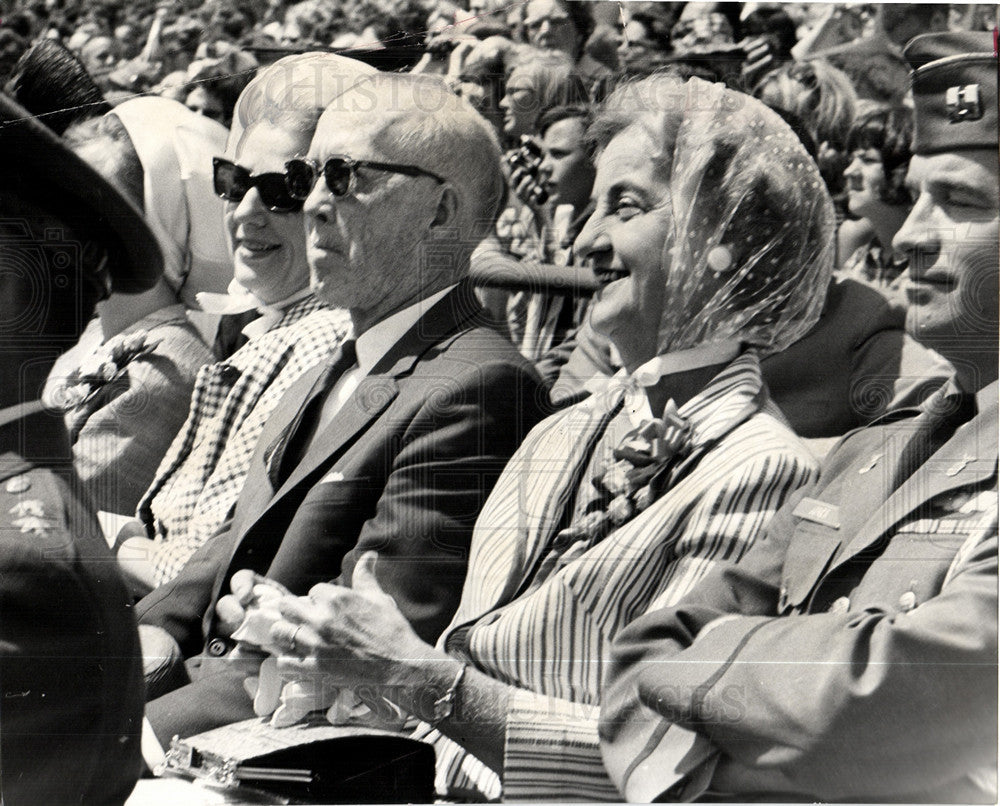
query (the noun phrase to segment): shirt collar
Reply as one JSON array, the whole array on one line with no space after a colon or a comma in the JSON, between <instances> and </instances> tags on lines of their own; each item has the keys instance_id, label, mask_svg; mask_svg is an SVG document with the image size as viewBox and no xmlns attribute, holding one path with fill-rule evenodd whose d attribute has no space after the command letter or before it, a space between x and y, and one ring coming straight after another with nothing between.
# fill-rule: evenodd
<instances>
[{"instance_id":1,"label":"shirt collar","mask_svg":"<svg viewBox=\"0 0 1000 806\"><path fill-rule=\"evenodd\" d=\"M698 445L719 438L742 422L761 407L763 384L758 354L749 348L729 363L698 393L679 408L678 415L692 423L692 445ZM622 369L613 377L604 379L600 389L594 388L593 380L588 386L594 394L580 405L588 404L608 410L622 402L634 427L651 418L645 391ZM688 365L685 370L715 364L724 351L704 351L705 361Z\"/></svg>"},{"instance_id":2,"label":"shirt collar","mask_svg":"<svg viewBox=\"0 0 1000 806\"><path fill-rule=\"evenodd\" d=\"M436 293L400 310L372 326L357 338L356 346L358 367L363 374L368 374L385 355L425 313L458 285L453 284Z\"/></svg>"},{"instance_id":3,"label":"shirt collar","mask_svg":"<svg viewBox=\"0 0 1000 806\"><path fill-rule=\"evenodd\" d=\"M998 389L1000 389L1000 382L995 381L981 389L976 394L977 411L982 412L988 410L991 405L995 405L998 395Z\"/></svg>"}]
</instances>

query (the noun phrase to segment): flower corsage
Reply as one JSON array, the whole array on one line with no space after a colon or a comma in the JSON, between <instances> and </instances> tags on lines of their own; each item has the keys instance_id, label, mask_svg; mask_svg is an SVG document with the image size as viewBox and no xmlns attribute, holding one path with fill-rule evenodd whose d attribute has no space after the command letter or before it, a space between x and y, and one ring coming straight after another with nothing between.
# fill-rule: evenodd
<instances>
[{"instance_id":1,"label":"flower corsage","mask_svg":"<svg viewBox=\"0 0 1000 806\"><path fill-rule=\"evenodd\" d=\"M598 469L592 481L601 495L588 506L588 511L556 536L556 543L564 547L581 542L589 547L648 508L666 491L671 479L671 472L691 451L691 424L679 414L677 407L671 399L661 418L644 421L625 436L613 452L614 461Z\"/></svg>"},{"instance_id":2,"label":"flower corsage","mask_svg":"<svg viewBox=\"0 0 1000 806\"><path fill-rule=\"evenodd\" d=\"M56 405L63 411L69 411L90 401L103 389L123 375L129 363L138 357L154 352L160 340L150 340L148 330L140 330L132 333L115 335L98 348L75 369L66 379L55 399Z\"/></svg>"}]
</instances>

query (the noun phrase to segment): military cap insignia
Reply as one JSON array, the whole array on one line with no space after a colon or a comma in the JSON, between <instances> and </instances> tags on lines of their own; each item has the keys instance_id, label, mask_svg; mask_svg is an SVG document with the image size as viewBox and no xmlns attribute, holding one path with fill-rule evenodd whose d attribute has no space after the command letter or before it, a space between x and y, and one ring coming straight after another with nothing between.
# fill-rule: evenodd
<instances>
[{"instance_id":1,"label":"military cap insignia","mask_svg":"<svg viewBox=\"0 0 1000 806\"><path fill-rule=\"evenodd\" d=\"M980 84L969 84L960 86L953 86L947 89L945 101L950 121L954 123L969 120L979 120L983 115L983 110L980 101Z\"/></svg>"},{"instance_id":2,"label":"military cap insignia","mask_svg":"<svg viewBox=\"0 0 1000 806\"><path fill-rule=\"evenodd\" d=\"M6 492L12 494L19 494L25 492L31 488L32 483L28 474L19 474L10 478L5 485Z\"/></svg>"}]
</instances>

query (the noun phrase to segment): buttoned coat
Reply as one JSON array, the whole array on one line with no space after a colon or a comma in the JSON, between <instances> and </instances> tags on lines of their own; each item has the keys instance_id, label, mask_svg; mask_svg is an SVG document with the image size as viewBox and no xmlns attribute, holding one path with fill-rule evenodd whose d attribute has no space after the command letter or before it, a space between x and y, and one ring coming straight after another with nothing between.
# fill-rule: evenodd
<instances>
[{"instance_id":1,"label":"buttoned coat","mask_svg":"<svg viewBox=\"0 0 1000 806\"><path fill-rule=\"evenodd\" d=\"M229 531L203 546L174 581L154 591L139 604L140 622L166 628L189 656L206 644L201 679L216 678L207 659L225 654L230 645L215 622L214 603L229 590L229 579L238 569L251 568L304 595L315 583L335 580L349 585L354 562L365 550L379 551L376 574L421 637L432 642L451 619L461 594L473 524L501 471L527 431L543 417L546 396L536 372L495 329L487 326L471 286L464 282L433 306L379 361L286 477L279 480L278 458L284 432L314 400L323 401L325 367L306 373L288 392L263 431ZM175 732L187 734L253 714L242 686L218 682L213 695L193 700L187 686L147 705L147 715L163 739Z\"/></svg>"},{"instance_id":2,"label":"buttoned coat","mask_svg":"<svg viewBox=\"0 0 1000 806\"><path fill-rule=\"evenodd\" d=\"M749 797L819 800L996 801L997 732L997 383L978 393L979 413L936 448L926 440L942 425L929 411L897 413L881 424L854 432L831 456L818 484L796 494L774 519L765 536L738 565L716 569L677 606L644 616L619 635L602 717L603 754L610 773L628 799L647 800L659 796L674 765L666 763L671 723L700 733L722 752L709 789Z\"/></svg>"}]
</instances>

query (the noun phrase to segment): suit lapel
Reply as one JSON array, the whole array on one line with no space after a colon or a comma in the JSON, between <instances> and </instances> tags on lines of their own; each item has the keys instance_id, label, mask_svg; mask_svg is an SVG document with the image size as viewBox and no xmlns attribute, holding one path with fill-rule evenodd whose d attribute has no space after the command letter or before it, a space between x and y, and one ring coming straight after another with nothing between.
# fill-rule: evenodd
<instances>
[{"instance_id":1,"label":"suit lapel","mask_svg":"<svg viewBox=\"0 0 1000 806\"><path fill-rule=\"evenodd\" d=\"M279 434L265 450L263 458L268 478L274 491L279 488L280 482L281 468L289 442L300 426L304 415L318 395L325 391L331 369L330 364L324 363L308 371L295 386L297 394L290 393L289 405L280 407L281 414L273 421Z\"/></svg>"},{"instance_id":2,"label":"suit lapel","mask_svg":"<svg viewBox=\"0 0 1000 806\"><path fill-rule=\"evenodd\" d=\"M470 282L464 281L429 309L389 350L366 377L321 433L317 434L301 462L295 467L258 516L262 516L314 473L320 466L325 465L371 425L399 395L398 380L411 373L417 362L429 351L482 311ZM323 391L322 376L316 376L309 395L304 396L294 417L299 418L312 397ZM248 522L245 528L250 528L253 522Z\"/></svg>"}]
</instances>

